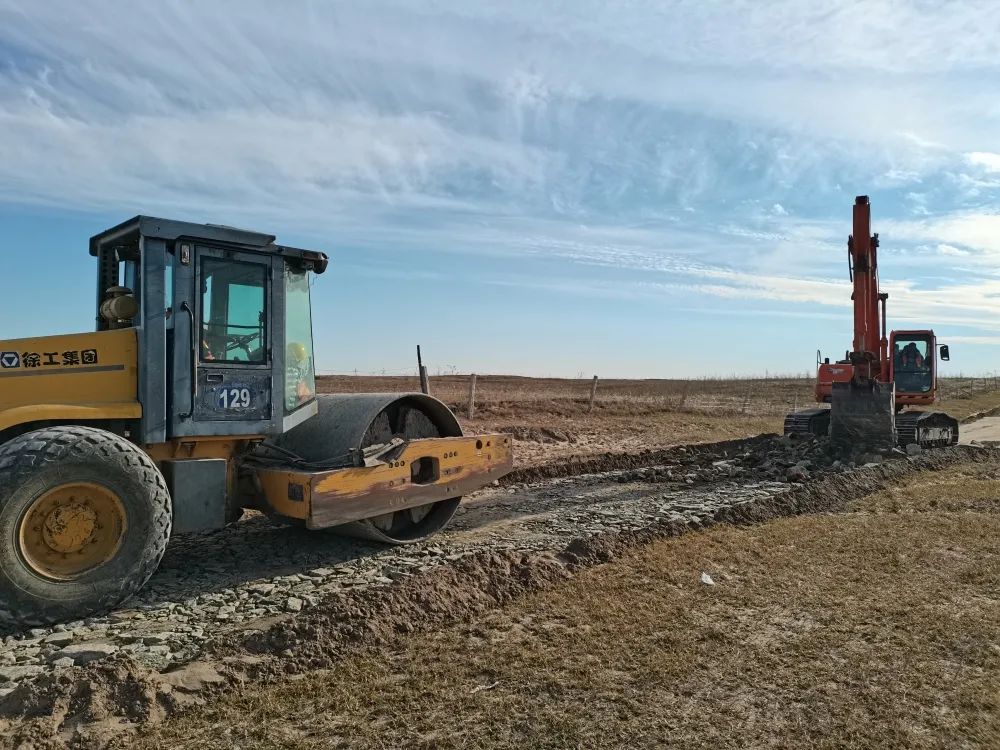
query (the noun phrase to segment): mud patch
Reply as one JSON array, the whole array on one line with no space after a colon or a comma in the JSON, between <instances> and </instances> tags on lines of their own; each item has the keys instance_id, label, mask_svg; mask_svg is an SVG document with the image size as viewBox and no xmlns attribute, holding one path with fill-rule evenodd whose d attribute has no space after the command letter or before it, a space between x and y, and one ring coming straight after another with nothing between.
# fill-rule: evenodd
<instances>
[{"instance_id":1,"label":"mud patch","mask_svg":"<svg viewBox=\"0 0 1000 750\"><path fill-rule=\"evenodd\" d=\"M555 463L517 469L500 480L501 487L585 475L653 467L700 460L707 461L728 457L732 452L740 452L760 446L772 445L777 435L763 435L758 437L636 452L610 452L595 456L572 457Z\"/></svg>"},{"instance_id":2,"label":"mud patch","mask_svg":"<svg viewBox=\"0 0 1000 750\"><path fill-rule=\"evenodd\" d=\"M117 658L86 669L68 669L42 676L32 682L24 683L0 702L0 716L20 718L16 727L4 727L4 744L13 747L28 746L34 748L61 747L91 747L101 745L137 725L157 724L168 714L167 690L155 674L126 658Z\"/></svg>"},{"instance_id":3,"label":"mud patch","mask_svg":"<svg viewBox=\"0 0 1000 750\"><path fill-rule=\"evenodd\" d=\"M577 442L576 435L572 432L544 427L520 426L508 426L500 429L501 432L510 435L517 441L547 444L564 443L573 444Z\"/></svg>"},{"instance_id":4,"label":"mud patch","mask_svg":"<svg viewBox=\"0 0 1000 750\"><path fill-rule=\"evenodd\" d=\"M828 439L811 436L780 437L776 435L762 435L753 438L692 445L632 453L612 453L516 470L499 481L501 486L512 486L592 474L619 472L618 482L649 481L693 483L716 481L729 477L767 481L803 483L822 473L844 471L873 463L881 463L906 458L906 451L895 449L877 453L864 450L845 450Z\"/></svg>"},{"instance_id":5,"label":"mud patch","mask_svg":"<svg viewBox=\"0 0 1000 750\"><path fill-rule=\"evenodd\" d=\"M566 579L573 573L555 553L483 552L469 555L451 565L442 566L389 589L346 592L332 597L305 615L276 624L264 631L240 635L218 644L212 650L212 657L223 660L245 654L281 657L278 663L260 662L253 671L255 679L277 671L282 674L328 668L348 649L384 643L401 634L406 634L420 628L462 620L499 607L528 592L540 590Z\"/></svg>"},{"instance_id":6,"label":"mud patch","mask_svg":"<svg viewBox=\"0 0 1000 750\"><path fill-rule=\"evenodd\" d=\"M795 486L786 491L749 502L723 508L706 518L681 524L674 522L659 522L634 532L606 534L572 540L561 555L573 565L584 567L609 561L619 556L626 550L652 541L719 524L751 525L796 515L838 512L846 509L851 502L893 486L917 472L941 470L958 463L994 463L1000 460L1000 450L986 450L959 446L929 453L916 458L888 462L843 473L826 475L808 484Z\"/></svg>"},{"instance_id":7,"label":"mud patch","mask_svg":"<svg viewBox=\"0 0 1000 750\"><path fill-rule=\"evenodd\" d=\"M994 407L972 413L965 417L959 420L961 424L968 424L987 417L991 417L1000 414L1000 406Z\"/></svg>"}]
</instances>

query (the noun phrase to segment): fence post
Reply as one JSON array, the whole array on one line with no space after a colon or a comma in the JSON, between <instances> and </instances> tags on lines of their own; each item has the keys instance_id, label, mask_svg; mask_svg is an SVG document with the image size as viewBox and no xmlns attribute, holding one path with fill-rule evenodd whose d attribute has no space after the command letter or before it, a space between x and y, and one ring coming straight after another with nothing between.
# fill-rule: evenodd
<instances>
[{"instance_id":1,"label":"fence post","mask_svg":"<svg viewBox=\"0 0 1000 750\"><path fill-rule=\"evenodd\" d=\"M420 381L421 392L426 395L430 395L429 378L427 368L423 365L422 360L421 348L419 344L417 347L418 365L418 370Z\"/></svg>"},{"instance_id":2,"label":"fence post","mask_svg":"<svg viewBox=\"0 0 1000 750\"><path fill-rule=\"evenodd\" d=\"M598 384L598 377L596 374L593 378L591 389L590 398L589 402L588 413L592 412L594 407L596 396Z\"/></svg>"},{"instance_id":3,"label":"fence post","mask_svg":"<svg viewBox=\"0 0 1000 750\"><path fill-rule=\"evenodd\" d=\"M474 419L475 411L476 388L477 382L477 375L473 373L470 379L470 383L468 405L468 419L470 420Z\"/></svg>"}]
</instances>

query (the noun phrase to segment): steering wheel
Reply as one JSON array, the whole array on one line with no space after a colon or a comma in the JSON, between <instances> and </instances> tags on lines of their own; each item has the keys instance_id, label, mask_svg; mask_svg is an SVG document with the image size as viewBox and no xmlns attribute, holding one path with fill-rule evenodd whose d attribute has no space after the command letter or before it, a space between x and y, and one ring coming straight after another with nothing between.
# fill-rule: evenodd
<instances>
[{"instance_id":1,"label":"steering wheel","mask_svg":"<svg viewBox=\"0 0 1000 750\"><path fill-rule=\"evenodd\" d=\"M232 351L241 349L250 352L250 345L257 341L260 337L259 332L249 334L236 334L228 333L221 335L225 343L225 351L227 354Z\"/></svg>"}]
</instances>

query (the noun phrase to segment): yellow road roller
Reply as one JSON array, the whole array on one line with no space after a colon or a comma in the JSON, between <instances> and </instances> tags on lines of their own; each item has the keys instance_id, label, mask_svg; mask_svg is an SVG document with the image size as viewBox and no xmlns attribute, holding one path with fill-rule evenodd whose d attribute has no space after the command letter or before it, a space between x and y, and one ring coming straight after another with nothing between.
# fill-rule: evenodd
<instances>
[{"instance_id":1,"label":"yellow road roller","mask_svg":"<svg viewBox=\"0 0 1000 750\"><path fill-rule=\"evenodd\" d=\"M140 589L155 571L172 534L215 530L240 518L244 509L255 509L316 530L333 528L392 546L417 542L442 529L454 515L463 495L491 483L512 469L512 440L502 433L466 436L446 405L424 394L316 394L310 276L328 270L325 253L278 245L274 236L217 225L204 225L138 216L90 239L90 253L97 261L96 332L0 341L0 624L7 628L39 626L110 610Z\"/></svg>"}]
</instances>

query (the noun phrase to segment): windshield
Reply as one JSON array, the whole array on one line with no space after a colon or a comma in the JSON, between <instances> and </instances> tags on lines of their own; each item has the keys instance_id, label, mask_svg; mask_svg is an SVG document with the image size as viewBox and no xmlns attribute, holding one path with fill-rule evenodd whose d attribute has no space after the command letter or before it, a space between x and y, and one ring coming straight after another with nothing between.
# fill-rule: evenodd
<instances>
[{"instance_id":1,"label":"windshield","mask_svg":"<svg viewBox=\"0 0 1000 750\"><path fill-rule=\"evenodd\" d=\"M285 275L286 321L286 341L285 374L286 378L285 403L286 413L291 413L314 398L316 390L313 350L311 305L308 273L286 268Z\"/></svg>"},{"instance_id":2,"label":"windshield","mask_svg":"<svg viewBox=\"0 0 1000 750\"><path fill-rule=\"evenodd\" d=\"M904 335L895 338L893 350L894 380L898 392L919 393L929 392L932 387L932 342L927 335Z\"/></svg>"}]
</instances>

